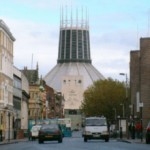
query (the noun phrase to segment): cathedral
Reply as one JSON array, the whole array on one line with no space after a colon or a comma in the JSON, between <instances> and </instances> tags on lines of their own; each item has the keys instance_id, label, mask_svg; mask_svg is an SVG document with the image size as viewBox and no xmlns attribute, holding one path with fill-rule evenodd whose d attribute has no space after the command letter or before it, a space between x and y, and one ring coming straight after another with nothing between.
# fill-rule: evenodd
<instances>
[{"instance_id":1,"label":"cathedral","mask_svg":"<svg viewBox=\"0 0 150 150\"><path fill-rule=\"evenodd\" d=\"M78 15L77 13L76 18L77 19L73 20L72 13L70 19L64 18L63 11L62 13L60 21L59 43L58 50L58 55L57 64L48 72L44 78L45 81L48 86L52 87L57 91L61 92L64 96L65 100L64 109L64 113L65 117L73 118L72 121L72 125L73 129L80 128L82 116L80 112L80 106L82 102L83 98L83 94L87 87L93 84L94 81L98 80L102 80L105 78L104 77L92 64L91 56L90 51L90 46L89 23L87 15L86 13L84 18L82 13L82 19L79 19Z\"/></svg>"}]
</instances>

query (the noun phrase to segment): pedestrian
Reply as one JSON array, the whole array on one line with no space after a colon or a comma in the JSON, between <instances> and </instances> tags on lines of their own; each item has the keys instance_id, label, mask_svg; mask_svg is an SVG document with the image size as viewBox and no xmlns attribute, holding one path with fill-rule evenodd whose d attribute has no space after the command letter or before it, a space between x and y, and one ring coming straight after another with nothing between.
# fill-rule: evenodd
<instances>
[{"instance_id":1,"label":"pedestrian","mask_svg":"<svg viewBox=\"0 0 150 150\"><path fill-rule=\"evenodd\" d=\"M132 125L131 122L128 126L129 136L130 139L132 136Z\"/></svg>"},{"instance_id":2,"label":"pedestrian","mask_svg":"<svg viewBox=\"0 0 150 150\"><path fill-rule=\"evenodd\" d=\"M14 130L14 139L18 138L17 137L17 132L15 128Z\"/></svg>"},{"instance_id":3,"label":"pedestrian","mask_svg":"<svg viewBox=\"0 0 150 150\"><path fill-rule=\"evenodd\" d=\"M141 131L142 127L140 121L138 121L135 126L136 136L138 139L141 137Z\"/></svg>"},{"instance_id":4,"label":"pedestrian","mask_svg":"<svg viewBox=\"0 0 150 150\"><path fill-rule=\"evenodd\" d=\"M132 139L135 139L135 126L133 121L132 126Z\"/></svg>"},{"instance_id":5,"label":"pedestrian","mask_svg":"<svg viewBox=\"0 0 150 150\"><path fill-rule=\"evenodd\" d=\"M31 138L31 132L29 128L28 131L28 139L29 141L33 138Z\"/></svg>"}]
</instances>

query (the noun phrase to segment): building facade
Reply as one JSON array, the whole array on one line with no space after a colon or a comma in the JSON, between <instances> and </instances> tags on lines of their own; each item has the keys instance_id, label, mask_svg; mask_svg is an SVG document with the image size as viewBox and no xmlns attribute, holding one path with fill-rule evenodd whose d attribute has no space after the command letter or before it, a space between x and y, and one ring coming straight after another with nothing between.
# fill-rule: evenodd
<instances>
[{"instance_id":1,"label":"building facade","mask_svg":"<svg viewBox=\"0 0 150 150\"><path fill-rule=\"evenodd\" d=\"M21 73L15 66L13 69L13 100L14 116L14 138L18 138L17 132L18 134L21 130L21 121L22 117L21 114L22 96L22 84Z\"/></svg>"},{"instance_id":2,"label":"building facade","mask_svg":"<svg viewBox=\"0 0 150 150\"><path fill-rule=\"evenodd\" d=\"M143 125L144 132L147 126L147 124L150 119L150 38L141 38L140 41L140 50L132 51L131 50L130 57L130 79L131 97L131 104L132 108L131 113L133 115L134 119L139 119Z\"/></svg>"},{"instance_id":3,"label":"building facade","mask_svg":"<svg viewBox=\"0 0 150 150\"><path fill-rule=\"evenodd\" d=\"M14 117L14 138L22 138L24 137L24 133L26 133L28 128L28 109L29 91L29 84L27 78L25 76L18 68L14 67L13 72L13 107L15 116Z\"/></svg>"},{"instance_id":4,"label":"building facade","mask_svg":"<svg viewBox=\"0 0 150 150\"><path fill-rule=\"evenodd\" d=\"M46 95L47 99L46 97L47 102L46 109L46 115L47 117L45 118L64 118L64 111L63 113L64 107L64 98L62 94L63 93L57 92L52 88L46 85L45 84Z\"/></svg>"},{"instance_id":5,"label":"building facade","mask_svg":"<svg viewBox=\"0 0 150 150\"><path fill-rule=\"evenodd\" d=\"M10 139L13 135L13 120L14 116L13 107L13 43L15 40L7 25L5 24L3 20L0 20L0 131L1 129L3 139Z\"/></svg>"},{"instance_id":6,"label":"building facade","mask_svg":"<svg viewBox=\"0 0 150 150\"><path fill-rule=\"evenodd\" d=\"M29 109L28 108L30 95L29 97L29 83L26 77L23 73L21 73L22 85L22 95L21 110L21 131L22 129L24 133L27 133L28 127L28 113Z\"/></svg>"},{"instance_id":7,"label":"building facade","mask_svg":"<svg viewBox=\"0 0 150 150\"><path fill-rule=\"evenodd\" d=\"M29 89L30 97L28 105L29 113L28 119L31 120L33 120L35 124L39 122L38 121L45 119L52 118L59 118L63 116L63 109L64 105L63 104L63 100L64 100L61 94L57 92L52 88L48 86L44 80L40 79L39 78L38 70L38 66L37 64L36 69L28 69L26 66L22 71L25 75L27 78L29 82Z\"/></svg>"},{"instance_id":8,"label":"building facade","mask_svg":"<svg viewBox=\"0 0 150 150\"><path fill-rule=\"evenodd\" d=\"M26 67L25 66L23 70L21 70L23 74L24 74L27 79L29 83L29 93L30 97L28 105L28 116L29 114L28 119L31 120L35 120L35 124L36 123L38 119L42 119L43 117L43 109L45 105L44 102L43 98L46 99L43 97L44 93L43 95L44 89L44 87L41 88L40 86L41 86L40 84L38 68L38 64L37 63L36 69L29 69Z\"/></svg>"}]
</instances>

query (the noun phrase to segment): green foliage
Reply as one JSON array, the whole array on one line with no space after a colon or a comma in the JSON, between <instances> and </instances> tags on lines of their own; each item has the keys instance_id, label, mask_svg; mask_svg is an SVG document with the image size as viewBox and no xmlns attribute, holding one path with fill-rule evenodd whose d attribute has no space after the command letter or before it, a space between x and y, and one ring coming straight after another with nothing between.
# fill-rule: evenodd
<instances>
[{"instance_id":1,"label":"green foliage","mask_svg":"<svg viewBox=\"0 0 150 150\"><path fill-rule=\"evenodd\" d=\"M108 118L110 119L114 119L115 115L115 113L114 109L115 109L117 114L119 115L122 114L122 108L120 105L120 104L125 102L125 86L123 82L119 82L119 81L109 78L104 80L99 80L97 81L84 92L84 99L82 103L81 108L82 112L87 116L98 116L103 115Z\"/></svg>"}]
</instances>

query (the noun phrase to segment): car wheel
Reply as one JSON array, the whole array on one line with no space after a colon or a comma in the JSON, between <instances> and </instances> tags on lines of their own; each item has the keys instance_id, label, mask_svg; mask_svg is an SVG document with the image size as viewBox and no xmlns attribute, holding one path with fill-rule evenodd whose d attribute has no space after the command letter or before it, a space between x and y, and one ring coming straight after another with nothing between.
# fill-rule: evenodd
<instances>
[{"instance_id":1,"label":"car wheel","mask_svg":"<svg viewBox=\"0 0 150 150\"><path fill-rule=\"evenodd\" d=\"M31 141L31 137L30 136L28 137L29 141Z\"/></svg>"},{"instance_id":2,"label":"car wheel","mask_svg":"<svg viewBox=\"0 0 150 150\"><path fill-rule=\"evenodd\" d=\"M84 138L84 142L87 142L87 138L85 136Z\"/></svg>"},{"instance_id":3,"label":"car wheel","mask_svg":"<svg viewBox=\"0 0 150 150\"><path fill-rule=\"evenodd\" d=\"M61 137L58 141L58 143L62 143L62 139Z\"/></svg>"},{"instance_id":4,"label":"car wheel","mask_svg":"<svg viewBox=\"0 0 150 150\"><path fill-rule=\"evenodd\" d=\"M43 143L45 141L43 141L39 139L39 144Z\"/></svg>"},{"instance_id":5,"label":"car wheel","mask_svg":"<svg viewBox=\"0 0 150 150\"><path fill-rule=\"evenodd\" d=\"M146 144L149 144L150 143L150 139L146 138Z\"/></svg>"},{"instance_id":6,"label":"car wheel","mask_svg":"<svg viewBox=\"0 0 150 150\"><path fill-rule=\"evenodd\" d=\"M106 137L105 142L109 142L109 138L107 138Z\"/></svg>"}]
</instances>

